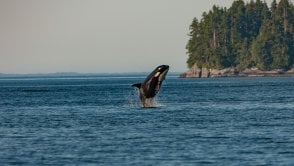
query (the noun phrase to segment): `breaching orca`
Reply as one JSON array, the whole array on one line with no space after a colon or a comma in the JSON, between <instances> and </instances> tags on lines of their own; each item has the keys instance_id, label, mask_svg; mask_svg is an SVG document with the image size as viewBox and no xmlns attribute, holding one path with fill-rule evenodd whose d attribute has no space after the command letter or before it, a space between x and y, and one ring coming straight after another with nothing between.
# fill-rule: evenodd
<instances>
[{"instance_id":1,"label":"breaching orca","mask_svg":"<svg viewBox=\"0 0 294 166\"><path fill-rule=\"evenodd\" d=\"M166 76L169 69L169 66L167 65L160 65L162 66L158 66L152 73L151 72L148 76L144 81L143 83L139 83L131 85L134 87L137 87L139 90L140 95L139 96L143 107L151 107L152 105L153 98L158 92L165 77Z\"/></svg>"}]
</instances>

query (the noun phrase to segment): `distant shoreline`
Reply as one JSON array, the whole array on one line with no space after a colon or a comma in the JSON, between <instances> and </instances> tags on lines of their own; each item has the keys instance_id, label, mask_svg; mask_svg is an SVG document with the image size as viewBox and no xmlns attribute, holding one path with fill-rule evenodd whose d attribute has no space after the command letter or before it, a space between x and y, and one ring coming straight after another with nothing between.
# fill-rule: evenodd
<instances>
[{"instance_id":1,"label":"distant shoreline","mask_svg":"<svg viewBox=\"0 0 294 166\"><path fill-rule=\"evenodd\" d=\"M0 73L0 78L11 77L70 77L91 76L95 77L95 76L99 77L100 76L122 76L129 75L133 76L140 75L147 75L150 73L148 72L127 72L121 73L117 72L109 73L87 73L69 72L60 72L56 73L37 73L31 74L33 73L23 74L10 74ZM172 73L168 73L168 75L175 76L177 76L181 74L183 72L170 72Z\"/></svg>"}]
</instances>

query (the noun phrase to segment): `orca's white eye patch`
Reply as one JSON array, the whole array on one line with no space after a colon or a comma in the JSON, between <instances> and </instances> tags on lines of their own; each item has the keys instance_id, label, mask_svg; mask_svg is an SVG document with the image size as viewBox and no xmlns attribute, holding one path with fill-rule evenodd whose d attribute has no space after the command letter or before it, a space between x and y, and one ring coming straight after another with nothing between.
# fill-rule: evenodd
<instances>
[{"instance_id":1,"label":"orca's white eye patch","mask_svg":"<svg viewBox=\"0 0 294 166\"><path fill-rule=\"evenodd\" d=\"M157 72L155 75L155 77L158 77L160 74L160 72Z\"/></svg>"}]
</instances>

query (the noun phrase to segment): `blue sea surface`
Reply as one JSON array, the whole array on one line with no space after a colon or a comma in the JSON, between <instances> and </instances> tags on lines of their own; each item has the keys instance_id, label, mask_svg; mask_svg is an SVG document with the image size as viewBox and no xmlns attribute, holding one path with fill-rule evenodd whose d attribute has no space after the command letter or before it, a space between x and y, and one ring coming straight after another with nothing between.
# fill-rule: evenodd
<instances>
[{"instance_id":1,"label":"blue sea surface","mask_svg":"<svg viewBox=\"0 0 294 166\"><path fill-rule=\"evenodd\" d=\"M0 77L0 165L194 165L294 165L294 77L256 78L224 78L202 79L181 79L169 74L164 82L158 95L155 100L156 108L142 108L136 90L130 85L145 80L146 75L105 75L61 77Z\"/></svg>"}]
</instances>

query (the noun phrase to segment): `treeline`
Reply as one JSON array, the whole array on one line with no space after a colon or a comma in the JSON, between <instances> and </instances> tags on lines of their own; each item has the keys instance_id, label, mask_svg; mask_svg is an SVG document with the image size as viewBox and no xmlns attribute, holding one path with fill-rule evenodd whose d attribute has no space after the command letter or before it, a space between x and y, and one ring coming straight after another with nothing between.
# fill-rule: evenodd
<instances>
[{"instance_id":1,"label":"treeline","mask_svg":"<svg viewBox=\"0 0 294 166\"><path fill-rule=\"evenodd\" d=\"M189 40L186 47L189 58L187 59L188 68L196 64L200 67L205 67L215 69L221 69L229 67L235 67L242 69L256 67L261 70L286 69L294 67L294 7L292 3L287 0L273 1L269 6L264 2L260 0L252 1L246 3L242 0L233 1L232 5L229 9L215 6L208 12L203 13L201 20L194 18L190 27Z\"/></svg>"}]
</instances>

